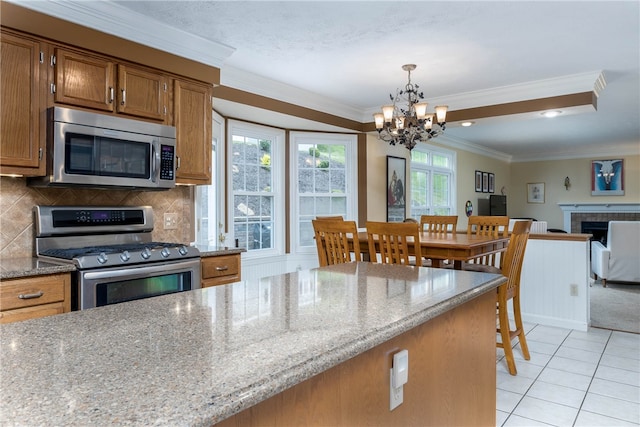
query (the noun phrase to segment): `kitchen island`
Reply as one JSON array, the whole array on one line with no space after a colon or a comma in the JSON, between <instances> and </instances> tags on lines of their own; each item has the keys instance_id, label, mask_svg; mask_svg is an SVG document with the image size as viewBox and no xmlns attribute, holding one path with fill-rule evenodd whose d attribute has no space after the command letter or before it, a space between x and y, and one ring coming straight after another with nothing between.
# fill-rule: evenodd
<instances>
[{"instance_id":1,"label":"kitchen island","mask_svg":"<svg viewBox=\"0 0 640 427\"><path fill-rule=\"evenodd\" d=\"M124 303L0 326L0 425L143 425L248 425L258 423L289 425L324 424L495 425L495 289L506 280L500 275L428 268L356 263L327 267ZM393 354L402 349L409 350L409 377L404 389L404 404L389 412L389 371Z\"/></svg>"}]
</instances>

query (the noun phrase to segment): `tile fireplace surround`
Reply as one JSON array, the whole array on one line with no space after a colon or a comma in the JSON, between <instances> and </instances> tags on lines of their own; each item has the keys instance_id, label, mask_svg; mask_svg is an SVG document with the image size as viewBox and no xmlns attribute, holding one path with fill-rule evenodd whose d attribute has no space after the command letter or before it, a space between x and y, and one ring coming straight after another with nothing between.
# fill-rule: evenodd
<instances>
[{"instance_id":1,"label":"tile fireplace surround","mask_svg":"<svg viewBox=\"0 0 640 427\"><path fill-rule=\"evenodd\" d=\"M559 205L563 212L563 229L568 232L573 233L581 233L581 223L584 221L610 221L614 220L631 221L640 221L640 204L624 203L568 203Z\"/></svg>"}]
</instances>

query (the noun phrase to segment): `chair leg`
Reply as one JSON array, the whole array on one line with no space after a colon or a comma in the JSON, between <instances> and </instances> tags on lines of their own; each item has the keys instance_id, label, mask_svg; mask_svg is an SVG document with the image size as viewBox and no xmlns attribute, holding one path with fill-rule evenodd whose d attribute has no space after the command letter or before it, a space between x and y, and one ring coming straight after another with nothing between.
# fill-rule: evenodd
<instances>
[{"instance_id":1,"label":"chair leg","mask_svg":"<svg viewBox=\"0 0 640 427\"><path fill-rule=\"evenodd\" d=\"M502 347L505 353L505 359L506 359L509 372L512 375L516 375L517 373L511 342L509 321L506 307L504 307L500 304L498 311L499 325L501 340Z\"/></svg>"},{"instance_id":2,"label":"chair leg","mask_svg":"<svg viewBox=\"0 0 640 427\"><path fill-rule=\"evenodd\" d=\"M522 321L521 316L521 312L520 305L519 296L515 296L512 301L514 313L514 318L516 326L516 330L521 349L525 360L530 360L530 355L526 339Z\"/></svg>"}]
</instances>

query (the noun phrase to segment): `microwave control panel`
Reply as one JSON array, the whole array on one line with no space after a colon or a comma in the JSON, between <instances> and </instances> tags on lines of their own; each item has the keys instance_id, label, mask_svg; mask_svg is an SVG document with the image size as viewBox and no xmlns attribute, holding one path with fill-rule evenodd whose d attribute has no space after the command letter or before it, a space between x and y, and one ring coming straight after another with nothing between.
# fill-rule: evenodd
<instances>
[{"instance_id":1,"label":"microwave control panel","mask_svg":"<svg viewBox=\"0 0 640 427\"><path fill-rule=\"evenodd\" d=\"M174 146L166 145L161 145L160 179L166 180L174 180L174 173L175 169L174 167L175 151L174 153L175 148Z\"/></svg>"}]
</instances>

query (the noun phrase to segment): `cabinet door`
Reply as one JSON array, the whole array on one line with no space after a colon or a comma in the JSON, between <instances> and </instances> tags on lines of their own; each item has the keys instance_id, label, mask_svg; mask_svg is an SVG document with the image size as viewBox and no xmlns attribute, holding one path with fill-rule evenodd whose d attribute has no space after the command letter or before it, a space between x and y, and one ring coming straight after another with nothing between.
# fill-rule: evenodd
<instances>
[{"instance_id":1,"label":"cabinet door","mask_svg":"<svg viewBox=\"0 0 640 427\"><path fill-rule=\"evenodd\" d=\"M13 173L27 176L44 175L45 160L40 157L44 154L44 129L40 128L44 125L44 106L40 104L44 99L44 86L47 80L43 76L46 71L43 51L40 43L36 40L21 37L7 32L3 29L0 40L0 164L3 173Z\"/></svg>"},{"instance_id":2,"label":"cabinet door","mask_svg":"<svg viewBox=\"0 0 640 427\"><path fill-rule=\"evenodd\" d=\"M118 79L117 112L134 116L152 119L164 122L166 117L167 86L166 79L163 75L128 66L118 65Z\"/></svg>"},{"instance_id":3,"label":"cabinet door","mask_svg":"<svg viewBox=\"0 0 640 427\"><path fill-rule=\"evenodd\" d=\"M176 176L176 182L190 184L203 184L207 185L211 183L212 112L212 85L175 79L174 84L174 124L176 128L178 165Z\"/></svg>"},{"instance_id":4,"label":"cabinet door","mask_svg":"<svg viewBox=\"0 0 640 427\"><path fill-rule=\"evenodd\" d=\"M114 64L106 59L78 53L58 48L55 55L56 59L55 78L56 84L54 102L106 111L113 112L114 95L115 91L114 84Z\"/></svg>"}]
</instances>

